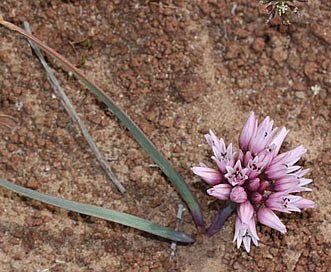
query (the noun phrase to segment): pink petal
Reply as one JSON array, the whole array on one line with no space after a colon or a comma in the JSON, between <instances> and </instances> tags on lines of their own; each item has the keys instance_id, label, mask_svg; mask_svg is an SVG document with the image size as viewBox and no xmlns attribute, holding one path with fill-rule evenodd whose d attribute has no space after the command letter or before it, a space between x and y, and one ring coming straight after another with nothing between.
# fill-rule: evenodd
<instances>
[{"instance_id":1,"label":"pink petal","mask_svg":"<svg viewBox=\"0 0 331 272\"><path fill-rule=\"evenodd\" d=\"M303 208L314 208L315 206L315 202L304 198L299 199L301 200L295 202L295 204L298 208L302 209Z\"/></svg>"},{"instance_id":2,"label":"pink petal","mask_svg":"<svg viewBox=\"0 0 331 272\"><path fill-rule=\"evenodd\" d=\"M207 192L208 194L217 198L221 200L225 200L229 199L230 193L232 188L230 184L218 184L207 190Z\"/></svg>"},{"instance_id":3,"label":"pink petal","mask_svg":"<svg viewBox=\"0 0 331 272\"><path fill-rule=\"evenodd\" d=\"M276 149L274 155L278 154L280 148L283 142L289 131L284 126L283 128L278 131L278 132L273 138L269 144L270 147L273 143L274 144L276 145Z\"/></svg>"},{"instance_id":4,"label":"pink petal","mask_svg":"<svg viewBox=\"0 0 331 272\"><path fill-rule=\"evenodd\" d=\"M241 132L239 139L239 144L242 149L246 149L247 150L249 143L251 139L254 135L255 130L257 126L257 121L256 121L254 112L252 111L249 116Z\"/></svg>"},{"instance_id":5,"label":"pink petal","mask_svg":"<svg viewBox=\"0 0 331 272\"><path fill-rule=\"evenodd\" d=\"M220 183L222 179L222 175L221 174L218 170L210 168L205 166L200 166L202 167L192 167L191 169L193 173L199 176L208 183L208 184L213 185Z\"/></svg>"},{"instance_id":6,"label":"pink petal","mask_svg":"<svg viewBox=\"0 0 331 272\"><path fill-rule=\"evenodd\" d=\"M268 208L262 207L258 209L257 215L258 221L263 224L270 227L275 229L281 232L282 233L286 233L286 229L285 225L281 222L277 215L270 209Z\"/></svg>"},{"instance_id":7,"label":"pink petal","mask_svg":"<svg viewBox=\"0 0 331 272\"><path fill-rule=\"evenodd\" d=\"M241 204L240 204L238 208L237 209L237 214L243 223L247 223L251 221L251 217L252 218L254 213L254 209L251 203L248 200Z\"/></svg>"}]
</instances>

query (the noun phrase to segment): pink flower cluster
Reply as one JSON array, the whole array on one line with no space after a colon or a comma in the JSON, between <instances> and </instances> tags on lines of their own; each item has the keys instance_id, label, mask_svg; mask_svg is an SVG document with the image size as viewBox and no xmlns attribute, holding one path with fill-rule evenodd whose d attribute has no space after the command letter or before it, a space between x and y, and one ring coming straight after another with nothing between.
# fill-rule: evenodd
<instances>
[{"instance_id":1,"label":"pink flower cluster","mask_svg":"<svg viewBox=\"0 0 331 272\"><path fill-rule=\"evenodd\" d=\"M213 187L207 190L208 194L222 200L230 200L238 204L236 211L234 242L236 239L238 249L243 242L246 252L250 251L251 240L258 247L258 239L255 222L256 219L263 224L284 233L286 232L286 228L274 211L289 213L293 211L299 212L303 208L314 208L315 202L293 194L300 192L312 190L304 186L313 181L303 177L310 169L303 169L295 164L307 150L301 145L285 153L277 154L288 132L286 128L273 128L273 121L267 116L259 125L254 113L251 112L242 130L239 140L240 150L234 154L231 143L227 147L222 138L218 139L211 130L205 137L213 152L212 160L216 163L217 169L210 168L201 162L200 167L194 167L190 169Z\"/></svg>"}]
</instances>

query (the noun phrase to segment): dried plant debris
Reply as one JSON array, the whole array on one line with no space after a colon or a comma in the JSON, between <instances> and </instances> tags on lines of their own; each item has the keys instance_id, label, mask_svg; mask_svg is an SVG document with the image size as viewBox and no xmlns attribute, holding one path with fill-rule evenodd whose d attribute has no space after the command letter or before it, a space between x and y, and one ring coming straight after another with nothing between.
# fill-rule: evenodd
<instances>
[{"instance_id":1,"label":"dried plant debris","mask_svg":"<svg viewBox=\"0 0 331 272\"><path fill-rule=\"evenodd\" d=\"M16 126L17 120L13 117L9 115L2 113L0 113L0 128L3 129L7 129L11 130L12 129Z\"/></svg>"},{"instance_id":2,"label":"dried plant debris","mask_svg":"<svg viewBox=\"0 0 331 272\"><path fill-rule=\"evenodd\" d=\"M262 4L266 5L266 10L268 15L267 20L267 22L270 22L272 18L273 18L278 15L281 19L284 24L290 24L291 22L292 16L300 14L299 13L298 1L299 2L308 2L308 0L282 0L284 1L278 0L262 0Z\"/></svg>"}]
</instances>

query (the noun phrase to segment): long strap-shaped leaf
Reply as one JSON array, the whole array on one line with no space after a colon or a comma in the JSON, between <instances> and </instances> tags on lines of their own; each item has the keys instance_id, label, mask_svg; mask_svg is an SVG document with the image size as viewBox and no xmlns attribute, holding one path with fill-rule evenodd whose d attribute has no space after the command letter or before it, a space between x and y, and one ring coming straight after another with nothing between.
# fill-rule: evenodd
<instances>
[{"instance_id":1,"label":"long strap-shaped leaf","mask_svg":"<svg viewBox=\"0 0 331 272\"><path fill-rule=\"evenodd\" d=\"M151 157L159 166L163 172L167 175L174 186L188 206L196 225L203 226L204 224L203 217L200 206L196 199L186 184L179 175L169 163L161 154L152 143L127 115L116 105L114 103L100 88L79 69L72 65L71 63L58 53L46 45L41 41L32 35L29 34L17 26L6 21L0 16L0 24L21 34L36 44L47 53L51 55L59 61L77 77L96 95L100 98L107 107L122 121L132 134L137 141L148 153Z\"/></svg>"},{"instance_id":2,"label":"long strap-shaped leaf","mask_svg":"<svg viewBox=\"0 0 331 272\"><path fill-rule=\"evenodd\" d=\"M170 240L186 243L192 243L195 241L192 237L185 234L157 224L139 217L116 211L96 206L68 200L61 198L45 194L20 186L14 184L5 180L0 179L0 185L8 189L20 194L45 203L79 213L104 219L141 230Z\"/></svg>"}]
</instances>

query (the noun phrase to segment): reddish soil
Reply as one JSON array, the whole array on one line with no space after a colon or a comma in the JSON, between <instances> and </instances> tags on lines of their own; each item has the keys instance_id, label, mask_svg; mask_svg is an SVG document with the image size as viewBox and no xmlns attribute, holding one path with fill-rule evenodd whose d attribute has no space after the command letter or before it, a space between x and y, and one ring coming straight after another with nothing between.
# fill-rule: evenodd
<instances>
[{"instance_id":1,"label":"reddish soil","mask_svg":"<svg viewBox=\"0 0 331 272\"><path fill-rule=\"evenodd\" d=\"M80 67L102 87L135 121L181 174L201 203L207 224L211 222L220 206L219 202L206 195L207 185L189 170L200 161L208 161L210 151L203 136L211 128L228 142L236 143L241 127L252 109L260 119L269 114L278 126L285 126L291 130L285 142L284 151L302 144L309 150L300 163L311 170L309 177L314 179L313 192L302 195L317 202L316 209L296 213L279 215L289 230L285 235L258 224L257 229L261 242L249 254L232 243L234 232L234 217L229 218L222 231L210 238L203 236L195 227L190 215L186 210L180 229L197 237L197 242L192 245L178 245L175 257L170 258L170 243L127 227L59 209L30 200L4 189L0 189L0 271L277 271L331 271L331 181L330 177L331 145L330 125L331 97L331 1L316 0L300 6L300 14L291 25L282 25L278 17L266 24L260 1L135 1L101 0L95 1L59 0L5 1L0 2L0 11L5 19L18 25L27 20L34 34ZM79 131L51 89L41 65L31 51L26 40L4 28L0 28L0 113L15 117L15 122L7 120L9 127L0 129L0 176L12 182L50 194L131 213L169 227L174 227L177 205L183 201L159 169L151 166L153 162L120 123L88 90L50 58L48 59L61 83L88 127L103 155L109 159L109 164L128 191L121 195L108 180ZM69 43L75 41L75 51Z\"/></svg>"}]
</instances>

